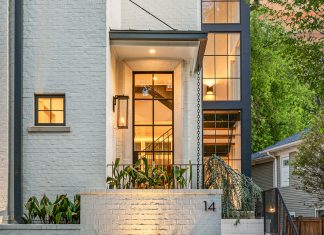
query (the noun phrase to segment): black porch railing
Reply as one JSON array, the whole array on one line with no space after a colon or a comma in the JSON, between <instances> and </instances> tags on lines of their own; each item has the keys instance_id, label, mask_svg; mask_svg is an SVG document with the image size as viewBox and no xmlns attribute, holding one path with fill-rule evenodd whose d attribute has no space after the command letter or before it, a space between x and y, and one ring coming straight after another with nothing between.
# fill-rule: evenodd
<instances>
[{"instance_id":1,"label":"black porch railing","mask_svg":"<svg viewBox=\"0 0 324 235\"><path fill-rule=\"evenodd\" d=\"M107 187L110 188L128 189L135 188L143 188L143 184L141 185L137 184L134 180L139 178L129 176L131 175L123 172L127 172L127 168L131 167L133 169L137 172L144 174L147 169L149 174L152 178L152 171L154 168L156 173L157 168L161 174L161 171L169 177L169 181L163 180L158 184L155 188L190 189L195 188L198 179L197 174L197 164L181 164L159 165L152 164L147 165L141 164L142 165L130 164L118 164L117 166L113 164L107 164L107 176L118 180L117 184L112 187L108 184ZM179 170L181 169L186 170L180 176L174 172L175 170Z\"/></svg>"},{"instance_id":2,"label":"black porch railing","mask_svg":"<svg viewBox=\"0 0 324 235\"><path fill-rule=\"evenodd\" d=\"M291 235L299 235L295 225L290 215L287 207L278 188L274 188L263 192L263 201L264 223L264 230L265 234L270 234Z\"/></svg>"}]
</instances>

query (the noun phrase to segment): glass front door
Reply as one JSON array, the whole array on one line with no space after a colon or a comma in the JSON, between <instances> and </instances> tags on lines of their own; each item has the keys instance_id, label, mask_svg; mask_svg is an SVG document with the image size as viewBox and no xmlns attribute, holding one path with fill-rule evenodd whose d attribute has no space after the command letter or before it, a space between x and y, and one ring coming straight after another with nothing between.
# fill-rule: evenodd
<instances>
[{"instance_id":1,"label":"glass front door","mask_svg":"<svg viewBox=\"0 0 324 235\"><path fill-rule=\"evenodd\" d=\"M149 164L164 165L169 165L173 163L173 126L174 94L174 79L173 72L134 72L133 75L133 161L135 162L139 159L144 157L148 159Z\"/></svg>"}]
</instances>

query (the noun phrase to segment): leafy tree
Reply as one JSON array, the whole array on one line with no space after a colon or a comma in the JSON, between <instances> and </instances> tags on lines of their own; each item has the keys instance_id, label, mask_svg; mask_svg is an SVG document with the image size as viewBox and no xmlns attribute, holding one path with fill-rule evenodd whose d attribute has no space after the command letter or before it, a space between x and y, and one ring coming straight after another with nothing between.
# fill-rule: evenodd
<instances>
[{"instance_id":1,"label":"leafy tree","mask_svg":"<svg viewBox=\"0 0 324 235\"><path fill-rule=\"evenodd\" d=\"M324 110L321 111L313 121L310 130L304 136L302 144L299 147L299 151L292 164L294 167L293 174L296 175L299 180L300 185L297 187L317 197L318 201L318 206L320 207L324 205Z\"/></svg>"},{"instance_id":2,"label":"leafy tree","mask_svg":"<svg viewBox=\"0 0 324 235\"><path fill-rule=\"evenodd\" d=\"M313 100L318 104L318 108L323 107L324 97L324 74L323 70L324 52L323 34L324 28L324 19L323 15L324 9L324 0L269 0L263 1L255 0L251 0L253 9L257 9L258 12L262 12L262 16L274 25L284 27L287 37L279 38L282 44L286 44L289 52L287 55L295 61L291 66L292 70L301 82L307 83L316 95Z\"/></svg>"},{"instance_id":3,"label":"leafy tree","mask_svg":"<svg viewBox=\"0 0 324 235\"><path fill-rule=\"evenodd\" d=\"M299 75L296 71L295 66L295 60L290 55L292 48L298 47L290 36L281 26L271 24L266 19L262 19L260 11L254 10L251 15L251 74L252 96L252 151L256 152L270 145L307 127L314 111L314 100L315 92L311 90L310 85L299 80Z\"/></svg>"}]
</instances>

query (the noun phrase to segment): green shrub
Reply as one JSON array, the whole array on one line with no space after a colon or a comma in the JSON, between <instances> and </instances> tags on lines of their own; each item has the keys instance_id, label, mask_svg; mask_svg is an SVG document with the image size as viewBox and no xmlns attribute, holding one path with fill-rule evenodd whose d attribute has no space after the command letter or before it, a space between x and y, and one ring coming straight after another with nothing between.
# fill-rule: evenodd
<instances>
[{"instance_id":1,"label":"green shrub","mask_svg":"<svg viewBox=\"0 0 324 235\"><path fill-rule=\"evenodd\" d=\"M112 176L108 176L106 180L108 188L127 189L131 188L144 189L168 189L179 188L181 189L190 187L192 179L192 166L189 160L189 167L185 168L181 168L180 166L165 166L163 167L154 165L149 165L147 159L143 158L137 161L134 165L130 165L121 170L120 169L120 160L118 157L112 166ZM189 177L187 178L185 174L189 169Z\"/></svg>"},{"instance_id":2,"label":"green shrub","mask_svg":"<svg viewBox=\"0 0 324 235\"><path fill-rule=\"evenodd\" d=\"M40 201L34 196L29 198L25 206L26 211L22 218L25 223L29 224L33 223L52 224L78 224L80 220L80 195L75 195L73 201L69 200L66 194L64 195L57 195L56 200L52 203L45 194Z\"/></svg>"}]
</instances>

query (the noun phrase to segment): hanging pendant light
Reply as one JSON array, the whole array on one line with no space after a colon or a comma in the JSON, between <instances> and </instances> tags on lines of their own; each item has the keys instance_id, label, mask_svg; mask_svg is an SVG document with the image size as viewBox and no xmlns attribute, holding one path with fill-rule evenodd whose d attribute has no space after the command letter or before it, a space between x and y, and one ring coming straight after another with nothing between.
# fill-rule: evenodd
<instances>
[{"instance_id":1,"label":"hanging pendant light","mask_svg":"<svg viewBox=\"0 0 324 235\"><path fill-rule=\"evenodd\" d=\"M149 88L145 86L144 86L142 90L142 95L145 97L149 95Z\"/></svg>"}]
</instances>

